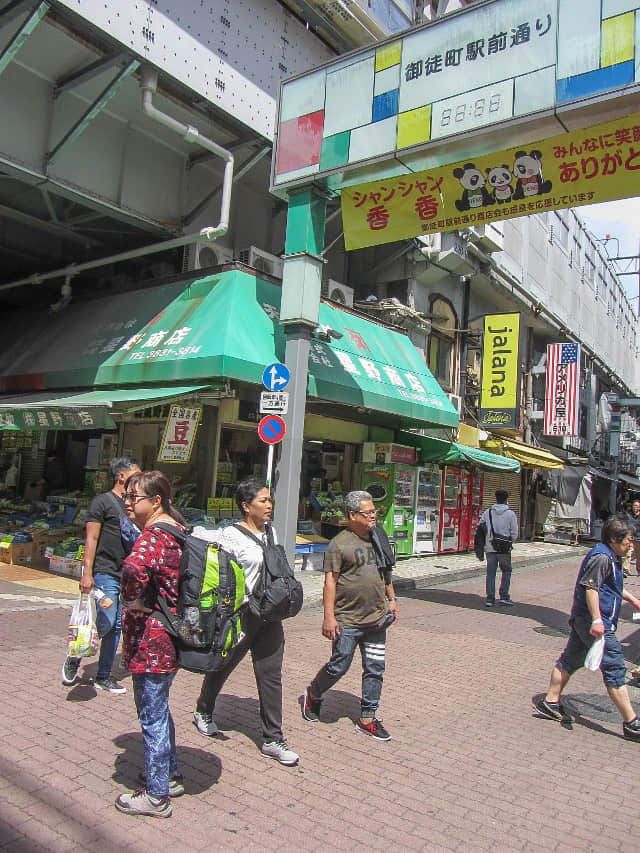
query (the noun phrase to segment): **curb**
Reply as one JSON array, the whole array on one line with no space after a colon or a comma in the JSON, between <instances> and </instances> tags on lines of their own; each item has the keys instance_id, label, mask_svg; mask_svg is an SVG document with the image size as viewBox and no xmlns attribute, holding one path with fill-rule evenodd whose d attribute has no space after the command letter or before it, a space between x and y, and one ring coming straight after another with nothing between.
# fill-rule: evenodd
<instances>
[{"instance_id":1,"label":"curb","mask_svg":"<svg viewBox=\"0 0 640 853\"><path fill-rule=\"evenodd\" d=\"M477 561L477 566L472 565L438 572L432 572L416 577L408 577L394 576L393 581L395 591L400 593L417 589L425 589L436 588L460 581L485 578L486 572L486 561ZM544 554L534 557L524 557L513 559L513 571L517 572L531 567L538 566L544 561L549 564L566 560L575 554L579 555L581 559L589 552L590 548L577 546L570 554L564 553L554 553ZM322 607L322 588L312 593L305 591L305 600L303 611L307 610L312 611Z\"/></svg>"}]
</instances>

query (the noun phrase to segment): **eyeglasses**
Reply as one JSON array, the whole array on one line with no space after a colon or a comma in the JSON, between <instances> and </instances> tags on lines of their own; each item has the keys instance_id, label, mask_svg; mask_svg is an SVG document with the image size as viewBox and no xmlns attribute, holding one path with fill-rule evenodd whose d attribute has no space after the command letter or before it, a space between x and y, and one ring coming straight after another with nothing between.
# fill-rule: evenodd
<instances>
[{"instance_id":1,"label":"eyeglasses","mask_svg":"<svg viewBox=\"0 0 640 853\"><path fill-rule=\"evenodd\" d=\"M377 515L377 510L374 510L370 511L359 511L355 514L360 514L366 517L376 517Z\"/></svg>"},{"instance_id":2,"label":"eyeglasses","mask_svg":"<svg viewBox=\"0 0 640 853\"><path fill-rule=\"evenodd\" d=\"M135 504L141 499L146 499L151 500L147 495L138 495L134 493L125 493L123 496L123 501Z\"/></svg>"}]
</instances>

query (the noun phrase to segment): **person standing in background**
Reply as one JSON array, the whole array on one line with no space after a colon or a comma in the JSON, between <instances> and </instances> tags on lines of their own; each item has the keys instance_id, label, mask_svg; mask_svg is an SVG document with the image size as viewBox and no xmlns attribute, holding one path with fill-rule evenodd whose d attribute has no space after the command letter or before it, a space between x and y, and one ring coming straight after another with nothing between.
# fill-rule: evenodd
<instances>
[{"instance_id":1,"label":"person standing in background","mask_svg":"<svg viewBox=\"0 0 640 853\"><path fill-rule=\"evenodd\" d=\"M516 515L508 506L508 492L502 488L495 491L496 503L483 513L480 522L486 525L486 534L485 551L487 563L486 588L486 607L493 607L495 603L495 593L496 573L499 565L501 572L501 582L499 592L499 604L503 606L512 606L513 602L510 597L510 586L512 570L511 551L500 552L496 549L493 539L495 534L504 537L509 537L513 543L518 537L518 524Z\"/></svg>"}]
</instances>

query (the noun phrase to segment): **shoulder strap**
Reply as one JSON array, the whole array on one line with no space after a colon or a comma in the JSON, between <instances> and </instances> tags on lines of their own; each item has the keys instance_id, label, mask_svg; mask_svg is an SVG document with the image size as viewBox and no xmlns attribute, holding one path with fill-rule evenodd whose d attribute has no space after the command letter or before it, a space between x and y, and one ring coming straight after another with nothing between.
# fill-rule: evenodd
<instances>
[{"instance_id":1,"label":"shoulder strap","mask_svg":"<svg viewBox=\"0 0 640 853\"><path fill-rule=\"evenodd\" d=\"M235 524L234 528L238 530L244 534L259 545L264 552L265 548L264 543L254 534L244 527L239 524ZM267 529L267 536L271 544L272 544L270 535Z\"/></svg>"},{"instance_id":2,"label":"shoulder strap","mask_svg":"<svg viewBox=\"0 0 640 853\"><path fill-rule=\"evenodd\" d=\"M172 535L182 547L183 547L187 537L187 533L170 524L161 522L158 522L149 526L153 529L159 529Z\"/></svg>"},{"instance_id":3,"label":"shoulder strap","mask_svg":"<svg viewBox=\"0 0 640 853\"><path fill-rule=\"evenodd\" d=\"M495 535L494 530L492 519L491 509L489 509L489 518L492 536Z\"/></svg>"}]
</instances>

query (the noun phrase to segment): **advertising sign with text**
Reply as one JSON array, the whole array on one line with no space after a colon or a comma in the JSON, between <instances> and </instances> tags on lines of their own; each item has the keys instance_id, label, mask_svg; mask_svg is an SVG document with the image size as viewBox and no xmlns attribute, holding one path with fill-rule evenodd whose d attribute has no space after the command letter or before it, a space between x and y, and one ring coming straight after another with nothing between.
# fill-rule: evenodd
<instances>
[{"instance_id":1,"label":"advertising sign with text","mask_svg":"<svg viewBox=\"0 0 640 853\"><path fill-rule=\"evenodd\" d=\"M518 377L519 324L520 318L519 313L489 315L485 316L480 407L480 423L482 427L505 428L515 428L519 425L518 408Z\"/></svg>"},{"instance_id":2,"label":"advertising sign with text","mask_svg":"<svg viewBox=\"0 0 640 853\"><path fill-rule=\"evenodd\" d=\"M197 430L202 412L202 406L187 407L179 405L172 405L169 413L157 459L162 462L173 463L184 463L189 461L194 444Z\"/></svg>"}]
</instances>

